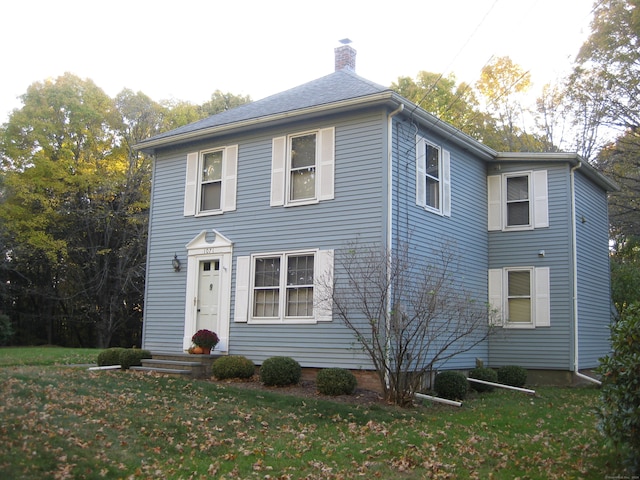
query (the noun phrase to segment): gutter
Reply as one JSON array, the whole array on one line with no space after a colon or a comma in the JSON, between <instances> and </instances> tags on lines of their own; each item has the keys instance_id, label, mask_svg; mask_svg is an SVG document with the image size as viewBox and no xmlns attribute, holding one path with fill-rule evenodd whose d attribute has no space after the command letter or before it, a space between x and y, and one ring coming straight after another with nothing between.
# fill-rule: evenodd
<instances>
[{"instance_id":1,"label":"gutter","mask_svg":"<svg viewBox=\"0 0 640 480\"><path fill-rule=\"evenodd\" d=\"M575 171L581 168L584 164L579 160L575 166L571 168L570 173L571 206L572 228L573 284L573 308L574 362L573 366L575 375L580 378L594 383L601 386L601 382L598 380L583 374L579 370L579 331L578 324L579 320L578 309L578 287L577 283L578 279L577 264L577 235L575 185Z\"/></svg>"}]
</instances>

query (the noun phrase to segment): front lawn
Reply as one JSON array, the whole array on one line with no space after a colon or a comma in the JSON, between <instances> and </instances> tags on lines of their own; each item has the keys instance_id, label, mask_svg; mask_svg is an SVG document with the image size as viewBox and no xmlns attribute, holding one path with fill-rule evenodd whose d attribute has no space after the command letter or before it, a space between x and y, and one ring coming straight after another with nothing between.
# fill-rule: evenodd
<instances>
[{"instance_id":1,"label":"front lawn","mask_svg":"<svg viewBox=\"0 0 640 480\"><path fill-rule=\"evenodd\" d=\"M541 388L536 398L507 390L473 396L460 408L431 404L412 409L358 405L284 395L277 392L242 388L228 384L118 371L89 372L79 367L17 365L0 368L1 395L0 400L0 478L52 478L254 478L258 479L439 478L559 478L599 479L620 474L616 458L597 431L592 410L598 398L598 390L592 387L567 389Z\"/></svg>"}]
</instances>

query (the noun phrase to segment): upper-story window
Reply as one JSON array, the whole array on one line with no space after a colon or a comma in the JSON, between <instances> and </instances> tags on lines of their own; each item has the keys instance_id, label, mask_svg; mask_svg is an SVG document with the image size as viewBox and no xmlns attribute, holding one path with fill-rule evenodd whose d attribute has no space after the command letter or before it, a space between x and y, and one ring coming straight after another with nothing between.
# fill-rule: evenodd
<instances>
[{"instance_id":1,"label":"upper-story window","mask_svg":"<svg viewBox=\"0 0 640 480\"><path fill-rule=\"evenodd\" d=\"M439 146L432 143L418 136L416 148L416 203L429 211L450 217L451 211L450 172L450 153Z\"/></svg>"},{"instance_id":2,"label":"upper-story window","mask_svg":"<svg viewBox=\"0 0 640 480\"><path fill-rule=\"evenodd\" d=\"M289 206L310 204L334 198L335 131L333 127L319 130L303 132L274 138L272 145L271 196L270 202L271 206Z\"/></svg>"},{"instance_id":3,"label":"upper-story window","mask_svg":"<svg viewBox=\"0 0 640 480\"><path fill-rule=\"evenodd\" d=\"M191 153L187 155L187 161L184 206L184 216L219 214L236 209L237 167L238 146L234 145L205 151Z\"/></svg>"},{"instance_id":4,"label":"upper-story window","mask_svg":"<svg viewBox=\"0 0 640 480\"><path fill-rule=\"evenodd\" d=\"M524 172L508 173L500 175L491 175L487 177L488 193L488 230L525 230L548 227L549 223L548 214L548 197L547 170L537 170Z\"/></svg>"}]
</instances>

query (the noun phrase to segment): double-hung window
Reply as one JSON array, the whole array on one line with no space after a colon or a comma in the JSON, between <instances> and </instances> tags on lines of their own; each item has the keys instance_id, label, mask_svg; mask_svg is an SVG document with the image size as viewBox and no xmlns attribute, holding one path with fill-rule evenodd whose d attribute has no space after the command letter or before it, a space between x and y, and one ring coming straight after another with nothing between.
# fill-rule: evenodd
<instances>
[{"instance_id":1,"label":"double-hung window","mask_svg":"<svg viewBox=\"0 0 640 480\"><path fill-rule=\"evenodd\" d=\"M276 323L314 323L320 321L330 321L332 317L333 250L311 250L302 251L259 254L243 257L238 257L236 271L236 295L235 322Z\"/></svg>"},{"instance_id":2,"label":"double-hung window","mask_svg":"<svg viewBox=\"0 0 640 480\"><path fill-rule=\"evenodd\" d=\"M238 146L234 145L198 152L194 152L187 155L185 190L184 201L184 216L192 216L218 214L236 209L237 169Z\"/></svg>"},{"instance_id":3,"label":"double-hung window","mask_svg":"<svg viewBox=\"0 0 640 480\"><path fill-rule=\"evenodd\" d=\"M282 254L271 256L254 256L254 274L252 314L253 319L313 319L314 261L314 253L303 254Z\"/></svg>"},{"instance_id":4,"label":"double-hung window","mask_svg":"<svg viewBox=\"0 0 640 480\"><path fill-rule=\"evenodd\" d=\"M516 230L525 230L548 227L549 223L548 214L548 197L547 170L537 170L535 171L507 173L500 175L490 175L487 180L488 196L488 230L501 230L505 231Z\"/></svg>"},{"instance_id":5,"label":"double-hung window","mask_svg":"<svg viewBox=\"0 0 640 480\"><path fill-rule=\"evenodd\" d=\"M450 163L450 152L418 136L416 143L416 203L429 211L445 216L450 216L451 212Z\"/></svg>"},{"instance_id":6,"label":"double-hung window","mask_svg":"<svg viewBox=\"0 0 640 480\"><path fill-rule=\"evenodd\" d=\"M490 269L488 273L489 301L494 311L492 324L509 328L527 328L546 327L550 326L550 269L546 267L507 267L500 269Z\"/></svg>"},{"instance_id":7,"label":"double-hung window","mask_svg":"<svg viewBox=\"0 0 640 480\"><path fill-rule=\"evenodd\" d=\"M272 147L272 160L270 206L291 206L311 204L334 198L335 134L335 129L332 127L273 138Z\"/></svg>"}]
</instances>

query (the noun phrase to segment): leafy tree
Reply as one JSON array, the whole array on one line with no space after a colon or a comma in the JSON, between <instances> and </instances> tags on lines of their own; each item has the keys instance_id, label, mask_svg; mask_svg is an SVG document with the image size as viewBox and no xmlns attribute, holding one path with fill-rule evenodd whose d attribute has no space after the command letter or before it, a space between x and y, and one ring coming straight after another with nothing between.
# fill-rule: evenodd
<instances>
[{"instance_id":1,"label":"leafy tree","mask_svg":"<svg viewBox=\"0 0 640 480\"><path fill-rule=\"evenodd\" d=\"M210 100L201 105L200 108L204 116L205 117L213 115L233 108L251 102L250 96L235 95L228 92L224 93L217 89L211 96Z\"/></svg>"},{"instance_id":2,"label":"leafy tree","mask_svg":"<svg viewBox=\"0 0 640 480\"><path fill-rule=\"evenodd\" d=\"M640 305L634 303L626 309L620 319L611 328L611 338L613 354L600 360L599 372L603 379L600 405L596 412L599 419L599 428L625 460L632 475L636 476L640 474Z\"/></svg>"},{"instance_id":3,"label":"leafy tree","mask_svg":"<svg viewBox=\"0 0 640 480\"><path fill-rule=\"evenodd\" d=\"M398 405L407 405L412 402L414 393L418 391L426 375L430 375L435 367L483 342L490 333L490 312L485 301L475 296L456 280L455 252L446 247L434 252L432 256L421 258L410 252L406 245L393 252L387 252L375 245L365 246L355 244L336 255L336 262L344 273L344 278L338 278L330 288L321 288L326 292L331 292L330 299L334 306L334 312L352 332L356 340L374 366L386 399Z\"/></svg>"},{"instance_id":4,"label":"leafy tree","mask_svg":"<svg viewBox=\"0 0 640 480\"><path fill-rule=\"evenodd\" d=\"M0 209L0 217L5 223L4 235L11 281L11 293L19 315L26 316L28 325L43 325L49 343L73 330L78 343L107 346L122 320L128 318L136 308L139 319L143 277L149 176L148 163L140 162L120 133L126 128L114 102L91 81L66 74L58 79L33 84L22 98L24 108L14 111L2 132L1 152L5 167L4 197ZM137 282L137 299L127 298L134 278Z\"/></svg>"},{"instance_id":5,"label":"leafy tree","mask_svg":"<svg viewBox=\"0 0 640 480\"><path fill-rule=\"evenodd\" d=\"M640 240L636 237L617 240L614 253L611 257L611 288L613 301L619 314L624 314L625 310L632 304L640 305Z\"/></svg>"}]
</instances>

